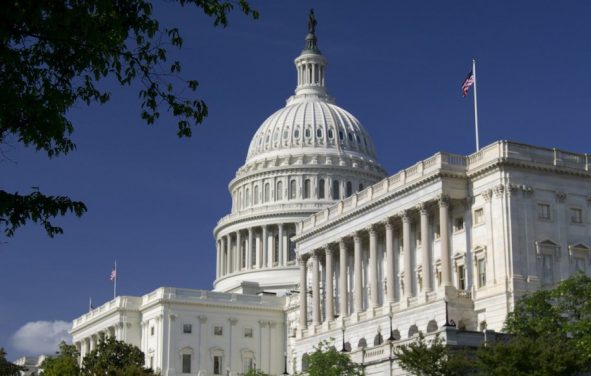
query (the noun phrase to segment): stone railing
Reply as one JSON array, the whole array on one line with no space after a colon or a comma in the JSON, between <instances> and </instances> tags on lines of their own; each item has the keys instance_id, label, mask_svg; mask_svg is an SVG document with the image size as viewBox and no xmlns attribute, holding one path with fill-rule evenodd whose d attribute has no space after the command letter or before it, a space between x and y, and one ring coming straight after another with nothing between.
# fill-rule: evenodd
<instances>
[{"instance_id":1,"label":"stone railing","mask_svg":"<svg viewBox=\"0 0 591 376\"><path fill-rule=\"evenodd\" d=\"M349 197L334 205L303 220L300 227L300 234L357 209L385 195L401 190L420 179L440 171L464 173L501 161L509 161L529 163L536 165L561 166L585 172L591 172L591 156L587 154L580 154L554 149L544 148L506 141L497 141L468 156L440 152L401 171Z\"/></svg>"},{"instance_id":2,"label":"stone railing","mask_svg":"<svg viewBox=\"0 0 591 376\"><path fill-rule=\"evenodd\" d=\"M200 290L173 288L161 288L141 297L141 302L142 306L162 300L177 300L185 302L231 303L281 308L284 304L284 299L280 297L263 295L259 296L217 292L205 290Z\"/></svg>"},{"instance_id":3,"label":"stone railing","mask_svg":"<svg viewBox=\"0 0 591 376\"><path fill-rule=\"evenodd\" d=\"M140 306L140 298L136 297L126 296L119 296L114 299L109 301L102 305L75 319L74 318L72 329L74 329L88 322L93 320L98 317L101 317L121 309L130 310L138 310Z\"/></svg>"},{"instance_id":4,"label":"stone railing","mask_svg":"<svg viewBox=\"0 0 591 376\"><path fill-rule=\"evenodd\" d=\"M223 217L218 221L217 225L218 227L234 220L238 218L251 216L252 215L291 211L317 211L327 206L327 204L307 202L295 202L293 203L277 203L261 204L234 212Z\"/></svg>"}]
</instances>

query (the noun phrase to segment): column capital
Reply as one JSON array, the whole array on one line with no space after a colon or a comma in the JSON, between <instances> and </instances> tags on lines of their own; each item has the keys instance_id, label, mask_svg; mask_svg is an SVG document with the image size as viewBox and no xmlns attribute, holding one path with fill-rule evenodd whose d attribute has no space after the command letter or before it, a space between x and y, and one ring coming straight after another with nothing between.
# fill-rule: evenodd
<instances>
[{"instance_id":1,"label":"column capital","mask_svg":"<svg viewBox=\"0 0 591 376\"><path fill-rule=\"evenodd\" d=\"M298 265L303 266L305 266L308 260L309 256L307 255L298 255L297 258Z\"/></svg>"},{"instance_id":2,"label":"column capital","mask_svg":"<svg viewBox=\"0 0 591 376\"><path fill-rule=\"evenodd\" d=\"M356 242L356 243L361 241L361 231L357 231L353 234L352 238L353 237L354 242Z\"/></svg>"},{"instance_id":3,"label":"column capital","mask_svg":"<svg viewBox=\"0 0 591 376\"><path fill-rule=\"evenodd\" d=\"M370 236L375 236L376 232L376 224L370 224L370 225L366 227L366 231L368 232Z\"/></svg>"},{"instance_id":4,"label":"column capital","mask_svg":"<svg viewBox=\"0 0 591 376\"><path fill-rule=\"evenodd\" d=\"M238 318L234 317L230 317L229 319L228 317L228 320L230 324L230 325L234 325L238 322Z\"/></svg>"},{"instance_id":5,"label":"column capital","mask_svg":"<svg viewBox=\"0 0 591 376\"><path fill-rule=\"evenodd\" d=\"M387 218L381 221L380 223L387 229L393 229L394 225L393 224L393 217L387 217Z\"/></svg>"},{"instance_id":6,"label":"column capital","mask_svg":"<svg viewBox=\"0 0 591 376\"><path fill-rule=\"evenodd\" d=\"M313 261L317 261L319 257L319 255L321 251L320 249L316 249L311 252L311 259L312 257Z\"/></svg>"},{"instance_id":7,"label":"column capital","mask_svg":"<svg viewBox=\"0 0 591 376\"><path fill-rule=\"evenodd\" d=\"M207 319L207 316L203 315L198 315L197 317L199 321L201 324L206 323Z\"/></svg>"},{"instance_id":8,"label":"column capital","mask_svg":"<svg viewBox=\"0 0 591 376\"><path fill-rule=\"evenodd\" d=\"M416 209L420 212L421 215L427 215L428 213L427 207L428 207L427 203L425 202L421 202L416 205Z\"/></svg>"},{"instance_id":9,"label":"column capital","mask_svg":"<svg viewBox=\"0 0 591 376\"><path fill-rule=\"evenodd\" d=\"M345 238L341 238L341 240L340 238L338 242L339 248L339 249L346 248L346 242Z\"/></svg>"},{"instance_id":10,"label":"column capital","mask_svg":"<svg viewBox=\"0 0 591 376\"><path fill-rule=\"evenodd\" d=\"M405 210L401 212L401 219L403 223L407 223L410 222L410 210Z\"/></svg>"},{"instance_id":11,"label":"column capital","mask_svg":"<svg viewBox=\"0 0 591 376\"><path fill-rule=\"evenodd\" d=\"M448 207L450 199L448 195L444 194L440 194L437 198L438 203L440 207Z\"/></svg>"},{"instance_id":12,"label":"column capital","mask_svg":"<svg viewBox=\"0 0 591 376\"><path fill-rule=\"evenodd\" d=\"M326 256L332 256L333 252L333 249L329 246L328 245L324 247L324 251Z\"/></svg>"}]
</instances>

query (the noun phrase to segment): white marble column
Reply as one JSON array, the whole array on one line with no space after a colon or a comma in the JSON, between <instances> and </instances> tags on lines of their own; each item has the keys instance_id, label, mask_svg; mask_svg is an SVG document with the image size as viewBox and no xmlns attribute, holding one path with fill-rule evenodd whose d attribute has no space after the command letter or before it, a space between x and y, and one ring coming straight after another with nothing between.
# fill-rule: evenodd
<instances>
[{"instance_id":1,"label":"white marble column","mask_svg":"<svg viewBox=\"0 0 591 376\"><path fill-rule=\"evenodd\" d=\"M262 267L262 251L261 253L262 245L261 232L257 232L255 236L256 237L255 242L255 265L258 270Z\"/></svg>"},{"instance_id":2,"label":"white marble column","mask_svg":"<svg viewBox=\"0 0 591 376\"><path fill-rule=\"evenodd\" d=\"M325 253L326 257L325 262L326 267L325 296L325 311L326 321L330 322L334 320L334 300L333 277L333 252L331 248L327 246L325 249Z\"/></svg>"},{"instance_id":3,"label":"white marble column","mask_svg":"<svg viewBox=\"0 0 591 376\"><path fill-rule=\"evenodd\" d=\"M219 239L216 242L216 279L219 279L221 275L220 268L221 256Z\"/></svg>"},{"instance_id":4,"label":"white marble column","mask_svg":"<svg viewBox=\"0 0 591 376\"><path fill-rule=\"evenodd\" d=\"M404 265L404 297L408 298L412 296L412 273L411 250L410 227L410 219L408 215L409 214L406 210L402 216L403 238Z\"/></svg>"},{"instance_id":5,"label":"white marble column","mask_svg":"<svg viewBox=\"0 0 591 376\"><path fill-rule=\"evenodd\" d=\"M299 315L300 329L307 329L307 260L303 256L299 256L297 260L299 265L300 271L299 294L300 302L299 306L300 310Z\"/></svg>"},{"instance_id":6,"label":"white marble column","mask_svg":"<svg viewBox=\"0 0 591 376\"><path fill-rule=\"evenodd\" d=\"M232 258L231 236L229 233L226 237L226 241L227 259L227 274L231 274L233 271L232 267L232 263L233 257Z\"/></svg>"},{"instance_id":7,"label":"white marble column","mask_svg":"<svg viewBox=\"0 0 591 376\"><path fill-rule=\"evenodd\" d=\"M278 229L278 258L279 256L278 265L282 266L286 265L287 261L284 257L283 252L283 242L284 244L283 235L283 224L279 224L277 225Z\"/></svg>"},{"instance_id":8,"label":"white marble column","mask_svg":"<svg viewBox=\"0 0 591 376\"><path fill-rule=\"evenodd\" d=\"M378 273L377 240L377 234L376 230L374 226L371 226L367 229L369 234L369 250L370 254L369 258L370 286L370 300L369 304L371 308L377 307L379 305L378 282Z\"/></svg>"},{"instance_id":9,"label":"white marble column","mask_svg":"<svg viewBox=\"0 0 591 376\"><path fill-rule=\"evenodd\" d=\"M426 207L424 203L422 203L419 208L420 212L421 243L422 272L423 286L424 291L428 292L432 291L431 284L432 273L431 272L431 263L432 265L429 237L428 231L429 227L429 221L428 212Z\"/></svg>"},{"instance_id":10,"label":"white marble column","mask_svg":"<svg viewBox=\"0 0 591 376\"><path fill-rule=\"evenodd\" d=\"M348 315L348 292L347 281L348 277L347 268L347 261L348 261L346 244L343 238L339 242L339 289L340 317L342 318Z\"/></svg>"},{"instance_id":11,"label":"white marble column","mask_svg":"<svg viewBox=\"0 0 591 376\"><path fill-rule=\"evenodd\" d=\"M363 310L363 298L362 275L361 238L359 233L355 233L354 236L354 312L358 313Z\"/></svg>"},{"instance_id":12,"label":"white marble column","mask_svg":"<svg viewBox=\"0 0 591 376\"><path fill-rule=\"evenodd\" d=\"M275 246L274 235L272 227L269 227L268 230L269 230L267 234L267 265L270 269L271 268L273 267Z\"/></svg>"},{"instance_id":13,"label":"white marble column","mask_svg":"<svg viewBox=\"0 0 591 376\"><path fill-rule=\"evenodd\" d=\"M387 300L389 303L394 302L395 298L395 280L395 259L393 243L393 226L391 220L388 219L384 222L386 231L385 237L386 255L386 278Z\"/></svg>"},{"instance_id":14,"label":"white marble column","mask_svg":"<svg viewBox=\"0 0 591 376\"><path fill-rule=\"evenodd\" d=\"M252 228L248 228L248 238L247 242L246 261L246 269L249 270L252 268L253 259L252 259L253 239L253 232Z\"/></svg>"},{"instance_id":15,"label":"white marble column","mask_svg":"<svg viewBox=\"0 0 591 376\"><path fill-rule=\"evenodd\" d=\"M452 286L451 277L451 265L449 247L449 223L448 225L449 217L449 205L447 197L443 196L439 199L440 229L440 242L441 262L442 286Z\"/></svg>"},{"instance_id":16,"label":"white marble column","mask_svg":"<svg viewBox=\"0 0 591 376\"><path fill-rule=\"evenodd\" d=\"M239 271L242 269L243 259L242 246L243 246L242 242L241 233L239 229L236 233L236 259L237 261L236 270Z\"/></svg>"},{"instance_id":17,"label":"white marble column","mask_svg":"<svg viewBox=\"0 0 591 376\"><path fill-rule=\"evenodd\" d=\"M316 325L320 324L320 297L319 274L319 258L318 251L314 251L312 255L312 294L313 300L312 304L313 314L313 324Z\"/></svg>"},{"instance_id":18,"label":"white marble column","mask_svg":"<svg viewBox=\"0 0 591 376\"><path fill-rule=\"evenodd\" d=\"M267 226L263 224L262 228L261 243L262 263L262 267L268 266L267 265Z\"/></svg>"},{"instance_id":19,"label":"white marble column","mask_svg":"<svg viewBox=\"0 0 591 376\"><path fill-rule=\"evenodd\" d=\"M222 237L217 241L219 241L220 251L220 259L219 263L220 273L220 277L223 277L226 273L225 268L226 270L226 258L225 253L224 238Z\"/></svg>"}]
</instances>

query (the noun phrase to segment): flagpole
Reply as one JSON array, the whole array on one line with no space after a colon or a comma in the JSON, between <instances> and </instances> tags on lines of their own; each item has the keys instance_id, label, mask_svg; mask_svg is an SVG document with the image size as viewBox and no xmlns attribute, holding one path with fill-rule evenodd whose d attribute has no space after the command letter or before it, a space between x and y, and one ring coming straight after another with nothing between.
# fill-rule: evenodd
<instances>
[{"instance_id":1,"label":"flagpole","mask_svg":"<svg viewBox=\"0 0 591 376\"><path fill-rule=\"evenodd\" d=\"M117 279L118 278L117 271L117 264L115 259L114 265L115 275L114 282L113 299L117 298L116 297Z\"/></svg>"},{"instance_id":2,"label":"flagpole","mask_svg":"<svg viewBox=\"0 0 591 376\"><path fill-rule=\"evenodd\" d=\"M472 69L474 80L474 105L475 127L476 150L478 153L479 149L479 133L478 120L477 99L477 87L476 66L476 62L474 58L473 60L473 65Z\"/></svg>"}]
</instances>

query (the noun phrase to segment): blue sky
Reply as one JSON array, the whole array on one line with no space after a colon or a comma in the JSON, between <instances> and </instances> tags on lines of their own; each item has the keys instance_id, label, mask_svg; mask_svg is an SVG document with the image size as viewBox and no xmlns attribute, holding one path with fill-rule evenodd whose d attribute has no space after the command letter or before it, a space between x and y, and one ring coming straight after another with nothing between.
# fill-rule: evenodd
<instances>
[{"instance_id":1,"label":"blue sky","mask_svg":"<svg viewBox=\"0 0 591 376\"><path fill-rule=\"evenodd\" d=\"M174 119L164 115L156 125L146 126L140 119L136 87L121 89L105 81L113 96L109 105L77 106L70 115L76 127L73 137L78 150L54 160L14 143L3 148L10 159L0 161L0 182L5 189L27 193L33 185L50 194L67 194L86 203L89 210L82 218L66 217L55 220L65 228L65 234L49 240L40 226L28 225L17 232L14 238L0 238L0 346L7 347L9 359L47 348L36 345L41 334L57 339L64 331L60 321L69 321L87 311L89 296L97 306L113 297L109 274L115 258L119 268L119 294L142 295L161 286L211 289L215 271L215 250L212 231L218 219L229 212L231 203L227 185L244 161L251 137L265 118L278 109L293 92L296 77L293 61L305 44L307 9L315 7L319 47L328 59L327 88L338 104L358 117L373 138L380 161L391 174L441 150L459 153L474 152L473 111L471 98L461 98L460 85L470 68L472 56L477 58L481 145L504 139L580 152L591 152L591 1L372 1L252 1L262 15L256 22L234 11L227 29L217 28L199 12L183 10L172 2L158 2L154 9L164 25L178 25L186 41L182 50L172 54L183 62L183 76L201 81L197 94L209 104L210 115L190 139L177 139Z\"/></svg>"}]
</instances>

